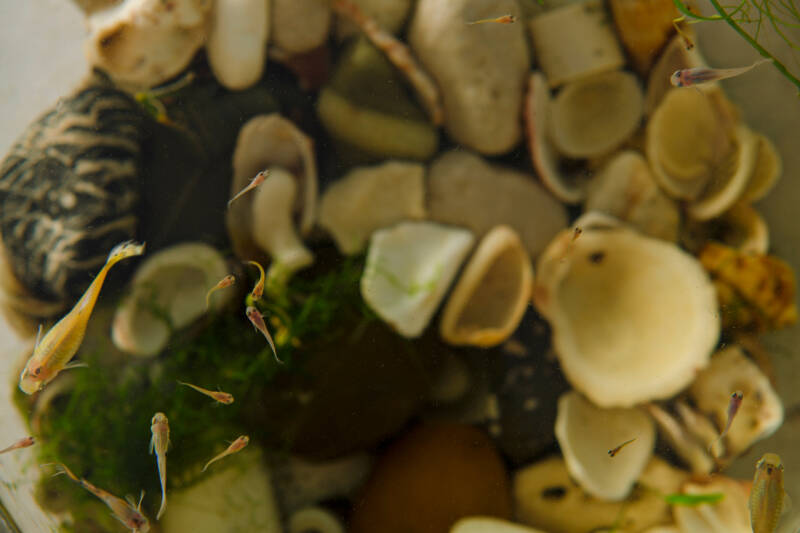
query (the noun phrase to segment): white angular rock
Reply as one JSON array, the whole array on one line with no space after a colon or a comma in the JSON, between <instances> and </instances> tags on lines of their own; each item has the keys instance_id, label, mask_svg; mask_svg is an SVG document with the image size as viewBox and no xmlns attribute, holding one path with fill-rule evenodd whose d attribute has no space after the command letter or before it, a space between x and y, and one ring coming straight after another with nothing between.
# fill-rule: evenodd
<instances>
[{"instance_id":1,"label":"white angular rock","mask_svg":"<svg viewBox=\"0 0 800 533\"><path fill-rule=\"evenodd\" d=\"M577 80L564 86L553 101L550 110L550 134L556 148L566 156L574 158L583 158L599 156L609 152L620 145L632 135L639 125L642 114L643 96L637 80L633 74L621 71L612 71Z\"/></svg>"},{"instance_id":2,"label":"white angular rock","mask_svg":"<svg viewBox=\"0 0 800 533\"><path fill-rule=\"evenodd\" d=\"M600 211L614 216L631 224L644 233L648 235L670 241L677 241L681 219L678 205L663 193L656 183L645 158L636 152L627 150L621 152L608 162L596 176L587 185L584 207L585 211Z\"/></svg>"},{"instance_id":3,"label":"white angular rock","mask_svg":"<svg viewBox=\"0 0 800 533\"><path fill-rule=\"evenodd\" d=\"M624 512L626 531L641 531L650 526L668 522L670 518L669 507L661 495L677 492L682 484L688 477L688 473L678 470L659 458L653 457L640 477L641 484L656 490L643 490L639 496L628 501L616 502L599 500L586 494L583 489L572 480L563 458L551 457L518 470L513 478L513 494L516 518L521 523L547 531L567 533L587 533L614 524ZM605 454L606 450L601 448L598 453Z\"/></svg>"},{"instance_id":4,"label":"white angular rock","mask_svg":"<svg viewBox=\"0 0 800 533\"><path fill-rule=\"evenodd\" d=\"M783 404L768 379L752 361L746 357L740 348L734 345L723 349L712 357L709 366L698 374L689 391L691 396L699 410L712 416L721 432L727 422L727 412L731 394L737 390L743 393L742 403L724 439L726 457L734 457L747 449L755 442L769 436L779 428L783 421Z\"/></svg>"},{"instance_id":5,"label":"white angular rock","mask_svg":"<svg viewBox=\"0 0 800 533\"><path fill-rule=\"evenodd\" d=\"M224 259L218 251L205 243L182 243L165 249L146 258L132 278L130 294L121 302L114 315L111 334L114 344L120 349L128 353L141 356L152 356L158 354L167 344L173 330L187 326L206 312L206 293L230 272ZM230 291L220 291L212 301L212 308L220 308L230 301L234 293Z\"/></svg>"},{"instance_id":6,"label":"white angular rock","mask_svg":"<svg viewBox=\"0 0 800 533\"><path fill-rule=\"evenodd\" d=\"M332 18L332 12L327 0L271 0L272 4L271 23L271 43L290 55L305 52L324 44L329 35Z\"/></svg>"},{"instance_id":7,"label":"white angular rock","mask_svg":"<svg viewBox=\"0 0 800 533\"><path fill-rule=\"evenodd\" d=\"M612 17L601 0L589 0L572 3L549 11L532 19L530 23L530 31L537 60L551 87L600 73L620 69L625 63L625 58L620 44L612 26Z\"/></svg>"},{"instance_id":8,"label":"white angular rock","mask_svg":"<svg viewBox=\"0 0 800 533\"><path fill-rule=\"evenodd\" d=\"M361 294L367 304L385 321L404 336L413 338L421 334L432 317L473 243L475 238L470 231L427 222L403 222L391 228L378 230L371 236L364 272L361 279Z\"/></svg>"},{"instance_id":9,"label":"white angular rock","mask_svg":"<svg viewBox=\"0 0 800 533\"><path fill-rule=\"evenodd\" d=\"M288 533L306 533L310 532L319 533L345 533L344 525L340 519L332 512L322 507L306 507L295 512L289 517L288 524Z\"/></svg>"},{"instance_id":10,"label":"white angular rock","mask_svg":"<svg viewBox=\"0 0 800 533\"><path fill-rule=\"evenodd\" d=\"M428 175L428 209L430 219L444 223L463 226L472 230L480 238L496 225L508 225L518 234L531 257L536 258L556 233L567 225L566 209L560 203L549 195L531 176L497 165L491 165L480 157L468 151L454 150L441 155L432 163Z\"/></svg>"},{"instance_id":11,"label":"white angular rock","mask_svg":"<svg viewBox=\"0 0 800 533\"><path fill-rule=\"evenodd\" d=\"M523 116L528 144L528 150L534 167L538 176L544 185L553 195L564 203L573 204L577 203L584 199L585 195L586 180L581 173L567 174L560 169L559 155L549 138L550 118L552 103L550 92L546 79L541 72L536 71L530 75L525 100Z\"/></svg>"},{"instance_id":12,"label":"white angular rock","mask_svg":"<svg viewBox=\"0 0 800 533\"><path fill-rule=\"evenodd\" d=\"M515 523L492 517L469 517L458 520L451 528L449 533L545 533L540 530L528 527Z\"/></svg>"},{"instance_id":13,"label":"white angular rock","mask_svg":"<svg viewBox=\"0 0 800 533\"><path fill-rule=\"evenodd\" d=\"M596 225L592 228L582 216L575 225L584 229L577 239L573 229L562 231L539 258L533 295L534 304L552 327L554 348L566 376L572 385L600 407L627 407L650 400L668 398L689 384L698 370L706 366L718 339L720 323L715 289L707 274L698 261L673 244L644 236L629 228Z\"/></svg>"},{"instance_id":14,"label":"white angular rock","mask_svg":"<svg viewBox=\"0 0 800 533\"><path fill-rule=\"evenodd\" d=\"M317 191L317 172L311 139L292 123L277 113L255 116L245 124L240 131L233 157L233 175L230 192L231 198L245 188L258 172L268 169L275 175L281 174L267 186L279 186L280 194L285 198L292 197L288 204L277 202L275 214L264 210L273 205L274 198L259 192L266 183L249 192L230 205L226 214L226 225L236 254L243 259L266 261L266 238L263 230L270 219L280 218L282 230L306 235L311 229L316 217ZM281 246L285 251L294 248L294 259L290 264L302 265L311 252L301 250L299 236L290 237L287 232L283 244L293 242L294 247ZM258 239L252 230L259 226L262 235ZM293 185L285 180L287 171L294 181ZM294 216L299 218L298 229L294 229ZM261 223L253 222L256 216L260 217Z\"/></svg>"},{"instance_id":15,"label":"white angular rock","mask_svg":"<svg viewBox=\"0 0 800 533\"><path fill-rule=\"evenodd\" d=\"M445 128L452 138L465 146L485 154L499 154L507 152L517 144L522 134L518 117L521 112L523 90L529 67L528 51L523 27L518 24L489 24L469 25L468 22L494 16L500 13L520 16L519 8L514 0L498 0L489 3L482 0L420 0L417 4L409 32L409 42L413 50L429 73L435 78L443 95Z\"/></svg>"},{"instance_id":16,"label":"white angular rock","mask_svg":"<svg viewBox=\"0 0 800 533\"><path fill-rule=\"evenodd\" d=\"M314 256L303 243L294 224L292 210L297 194L297 183L294 177L284 169L273 167L263 184L254 191L251 234L254 241L259 248L271 256L272 262L267 272L268 286L274 282L281 285L296 271L313 263Z\"/></svg>"},{"instance_id":17,"label":"white angular rock","mask_svg":"<svg viewBox=\"0 0 800 533\"><path fill-rule=\"evenodd\" d=\"M748 508L748 483L721 476L717 474L706 482L688 482L683 485L681 490L682 494L691 494L695 495L713 493L724 493L723 499L717 503L692 506L679 505L673 507L673 514L680 533L752 533Z\"/></svg>"},{"instance_id":18,"label":"white angular rock","mask_svg":"<svg viewBox=\"0 0 800 533\"><path fill-rule=\"evenodd\" d=\"M168 3L158 0L126 0L112 7L95 12L88 17L89 35L86 47L89 63L108 72L116 82L138 88L149 88L160 84L179 74L189 63L197 51L203 44L207 35L207 23L212 5L210 0L178 0Z\"/></svg>"},{"instance_id":19,"label":"white angular rock","mask_svg":"<svg viewBox=\"0 0 800 533\"><path fill-rule=\"evenodd\" d=\"M420 164L398 161L388 161L379 165L354 169L331 185L324 193L320 205L319 224L331 233L340 251L345 254L356 254L364 248L371 233L376 230L406 219L422 219L426 216L425 198L424 167Z\"/></svg>"},{"instance_id":20,"label":"white angular rock","mask_svg":"<svg viewBox=\"0 0 800 533\"><path fill-rule=\"evenodd\" d=\"M240 90L252 86L261 78L266 62L266 46L269 35L270 0L215 0L209 30L206 48L209 64L217 79L222 85L232 90Z\"/></svg>"},{"instance_id":21,"label":"white angular rock","mask_svg":"<svg viewBox=\"0 0 800 533\"><path fill-rule=\"evenodd\" d=\"M282 533L281 518L270 482L270 471L263 462L261 452L250 448L226 460L228 466L217 469L202 480L185 489L173 491L170 495L170 504L160 523L162 533L219 533L239 531Z\"/></svg>"},{"instance_id":22,"label":"white angular rock","mask_svg":"<svg viewBox=\"0 0 800 533\"><path fill-rule=\"evenodd\" d=\"M445 306L440 325L441 336L451 344L484 347L496 346L511 336L518 326L529 303L533 277L533 270L530 258L523 246L518 235L508 226L497 226L486 234L467 264Z\"/></svg>"},{"instance_id":23,"label":"white angular rock","mask_svg":"<svg viewBox=\"0 0 800 533\"><path fill-rule=\"evenodd\" d=\"M655 427L651 418L643 411L637 408L623 409L604 409L596 407L574 390L561 396L558 403L558 410L555 425L555 434L571 476L591 495L602 500L619 501L627 497L636 481L652 456L655 442ZM613 456L605 450L612 450L634 438Z\"/></svg>"}]
</instances>

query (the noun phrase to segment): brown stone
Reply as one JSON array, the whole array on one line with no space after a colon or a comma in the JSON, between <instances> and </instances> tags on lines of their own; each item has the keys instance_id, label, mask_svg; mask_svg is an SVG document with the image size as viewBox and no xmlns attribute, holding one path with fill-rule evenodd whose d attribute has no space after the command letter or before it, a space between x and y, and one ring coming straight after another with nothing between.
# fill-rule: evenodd
<instances>
[{"instance_id":1,"label":"brown stone","mask_svg":"<svg viewBox=\"0 0 800 533\"><path fill-rule=\"evenodd\" d=\"M453 424L427 424L418 427L392 445L380 459L351 516L350 533L446 533L459 518L476 515L509 518L511 513L510 489L504 465L488 437L481 431L470 426Z\"/></svg>"}]
</instances>

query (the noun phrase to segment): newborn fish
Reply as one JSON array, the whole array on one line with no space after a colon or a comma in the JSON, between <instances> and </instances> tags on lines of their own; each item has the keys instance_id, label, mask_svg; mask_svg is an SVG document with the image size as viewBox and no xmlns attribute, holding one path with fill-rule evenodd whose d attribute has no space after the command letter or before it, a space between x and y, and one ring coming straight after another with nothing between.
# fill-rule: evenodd
<instances>
[{"instance_id":1,"label":"newborn fish","mask_svg":"<svg viewBox=\"0 0 800 533\"><path fill-rule=\"evenodd\" d=\"M274 343L261 314L256 307L248 306L246 310L246 315L256 329L262 333L268 342L273 352L275 358L280 364L284 363L278 358Z\"/></svg>"},{"instance_id":2,"label":"newborn fish","mask_svg":"<svg viewBox=\"0 0 800 533\"><path fill-rule=\"evenodd\" d=\"M4 449L0 450L0 454L12 451L18 449L25 448L31 446L35 444L35 440L33 436L29 436L21 439L12 444Z\"/></svg>"},{"instance_id":3,"label":"newborn fish","mask_svg":"<svg viewBox=\"0 0 800 533\"><path fill-rule=\"evenodd\" d=\"M227 405L231 404L235 401L233 395L225 392L219 391L212 391L186 382L178 381L178 383L189 387L197 391L210 397L220 403Z\"/></svg>"},{"instance_id":4,"label":"newborn fish","mask_svg":"<svg viewBox=\"0 0 800 533\"><path fill-rule=\"evenodd\" d=\"M80 299L70 311L51 328L43 338L39 339L38 334L33 352L20 376L19 388L27 394L32 394L42 389L63 370L85 365L78 363L68 364L79 348L84 337L90 316L108 272L113 265L126 258L144 254L145 245L128 242L120 243L111 251L105 264Z\"/></svg>"},{"instance_id":5,"label":"newborn fish","mask_svg":"<svg viewBox=\"0 0 800 533\"><path fill-rule=\"evenodd\" d=\"M749 501L750 516L753 533L773 533L778 523L784 504L784 497L783 466L778 455L771 453L765 453L757 463Z\"/></svg>"},{"instance_id":6,"label":"newborn fish","mask_svg":"<svg viewBox=\"0 0 800 533\"><path fill-rule=\"evenodd\" d=\"M72 480L73 480L106 504L111 510L114 517L118 520L133 533L147 533L150 529L149 521L141 512L141 496L138 506L134 507L132 503L128 502L113 495L102 489L96 487L85 479L76 477L64 464L57 464L58 474L64 473Z\"/></svg>"},{"instance_id":7,"label":"newborn fish","mask_svg":"<svg viewBox=\"0 0 800 533\"><path fill-rule=\"evenodd\" d=\"M216 456L207 462L201 471L205 472L208 467L213 463L225 457L238 452L244 448L249 444L249 436L243 435L236 439L233 443L231 443L227 449Z\"/></svg>"},{"instance_id":8,"label":"newborn fish","mask_svg":"<svg viewBox=\"0 0 800 533\"><path fill-rule=\"evenodd\" d=\"M263 294L264 289L265 285L265 273L263 268L258 262L254 261L248 261L246 262L258 268L259 272L259 280L255 285L251 292L251 296L254 301L260 300Z\"/></svg>"},{"instance_id":9,"label":"newborn fish","mask_svg":"<svg viewBox=\"0 0 800 533\"><path fill-rule=\"evenodd\" d=\"M726 435L732 423L732 422L740 407L743 399L743 391L735 391L731 396L727 412L727 421L723 430L715 441L711 443L708 448L709 450Z\"/></svg>"},{"instance_id":10,"label":"newborn fish","mask_svg":"<svg viewBox=\"0 0 800 533\"><path fill-rule=\"evenodd\" d=\"M772 58L763 58L748 66L736 68L719 69L699 67L677 70L670 77L670 82L673 86L680 87L694 86L730 78L743 74L763 63L772 61Z\"/></svg>"},{"instance_id":11,"label":"newborn fish","mask_svg":"<svg viewBox=\"0 0 800 533\"><path fill-rule=\"evenodd\" d=\"M246 193L262 184L266 178L269 174L269 170L265 170L257 173L256 175L247 186L238 193L232 198L228 201L228 208L236 200L240 197Z\"/></svg>"},{"instance_id":12,"label":"newborn fish","mask_svg":"<svg viewBox=\"0 0 800 533\"><path fill-rule=\"evenodd\" d=\"M634 438L624 442L616 447L610 450L608 450L608 455L611 457L615 457L617 453L619 453L622 448L636 440L636 438Z\"/></svg>"},{"instance_id":13,"label":"newborn fish","mask_svg":"<svg viewBox=\"0 0 800 533\"><path fill-rule=\"evenodd\" d=\"M166 475L166 455L170 442L169 435L170 431L167 417L164 413L158 412L153 417L151 421L151 428L150 455L155 451L161 487L161 504L156 519L160 519L166 507L167 503L165 491Z\"/></svg>"},{"instance_id":14,"label":"newborn fish","mask_svg":"<svg viewBox=\"0 0 800 533\"><path fill-rule=\"evenodd\" d=\"M218 290L226 288L232 286L235 282L235 275L228 275L223 278L213 287L209 290L206 296L206 308L208 309L210 306L210 298L213 293Z\"/></svg>"},{"instance_id":15,"label":"newborn fish","mask_svg":"<svg viewBox=\"0 0 800 533\"><path fill-rule=\"evenodd\" d=\"M501 17L483 19L466 23L469 25L488 23L493 23L506 24L513 23L517 20L514 16L509 14L510 15L499 16Z\"/></svg>"}]
</instances>

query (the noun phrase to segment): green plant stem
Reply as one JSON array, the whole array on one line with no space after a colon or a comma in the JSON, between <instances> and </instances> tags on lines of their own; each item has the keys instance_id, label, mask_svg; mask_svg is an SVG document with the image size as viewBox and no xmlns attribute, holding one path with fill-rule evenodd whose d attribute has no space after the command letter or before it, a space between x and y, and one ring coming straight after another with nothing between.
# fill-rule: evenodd
<instances>
[{"instance_id":1,"label":"green plant stem","mask_svg":"<svg viewBox=\"0 0 800 533\"><path fill-rule=\"evenodd\" d=\"M727 23L732 28L743 38L763 57L772 59L773 66L777 69L800 90L800 80L791 74L782 62L781 62L764 48L747 32L727 15L722 7L717 0L709 0L714 8Z\"/></svg>"},{"instance_id":2,"label":"green plant stem","mask_svg":"<svg viewBox=\"0 0 800 533\"><path fill-rule=\"evenodd\" d=\"M800 90L800 79L791 74L782 62L781 62L762 46L746 31L735 21L731 17L720 4L718 0L709 0L712 5L718 14L710 16L705 16L698 14L692 12L682 0L673 0L674 4L679 11L686 16L696 20L705 21L711 21L724 20L735 31L763 57L771 59L774 66L782 75L792 83ZM744 2L736 8L736 11L740 10Z\"/></svg>"}]
</instances>

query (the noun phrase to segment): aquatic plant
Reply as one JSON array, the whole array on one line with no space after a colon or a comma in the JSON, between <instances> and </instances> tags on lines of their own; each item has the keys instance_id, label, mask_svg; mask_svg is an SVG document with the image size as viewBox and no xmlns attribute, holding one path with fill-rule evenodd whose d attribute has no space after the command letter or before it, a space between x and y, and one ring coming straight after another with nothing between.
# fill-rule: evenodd
<instances>
[{"instance_id":1,"label":"aquatic plant","mask_svg":"<svg viewBox=\"0 0 800 533\"><path fill-rule=\"evenodd\" d=\"M682 14L684 19L690 22L717 21L724 21L763 57L771 59L776 69L800 90L800 79L791 73L785 65L771 52L763 45L761 37L761 30L764 25L770 25L786 46L794 50L800 50L800 42L795 41L788 33L790 30L800 28L800 11L796 8L793 0L741 0L735 5L722 5L719 0L709 0L716 13L715 15L703 15L693 11L685 0L673 0L676 7ZM753 32L747 31L750 27L754 28Z\"/></svg>"},{"instance_id":2,"label":"aquatic plant","mask_svg":"<svg viewBox=\"0 0 800 533\"><path fill-rule=\"evenodd\" d=\"M262 336L252 330L243 313L220 313L194 330L178 332L159 358L140 361L133 360L124 365L99 350L81 354L81 360L88 363L88 368L73 372L74 386L54 401L41 416L40 462L64 462L79 475L116 494L137 494L141 488L151 495L159 492L155 457L148 454L149 425L153 412L162 411L170 418L172 447L176 452L169 455L168 485L172 488L186 486L198 480L201 466L221 444L241 434L245 420L251 420L264 392L278 372L302 371L301 349L306 342L326 342L346 333L336 329L342 319L373 320L374 316L361 300L358 284L363 266L363 256L326 264L335 266L298 275L278 300L258 304L268 321L280 334L276 339L278 353L285 365L277 364ZM218 386L234 395L235 403L224 407L178 384L177 380L187 381L211 388ZM75 490L68 497L79 503L91 500L91 496ZM256 440L264 436L262 427L247 427L247 432ZM145 508L152 508L156 501L146 497ZM46 477L44 483L55 483Z\"/></svg>"}]
</instances>

